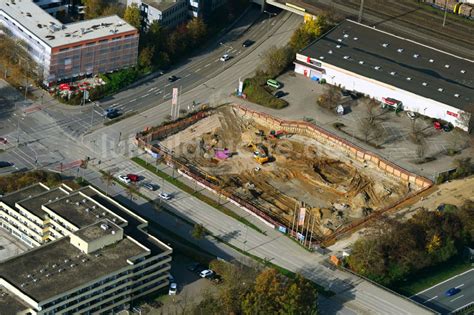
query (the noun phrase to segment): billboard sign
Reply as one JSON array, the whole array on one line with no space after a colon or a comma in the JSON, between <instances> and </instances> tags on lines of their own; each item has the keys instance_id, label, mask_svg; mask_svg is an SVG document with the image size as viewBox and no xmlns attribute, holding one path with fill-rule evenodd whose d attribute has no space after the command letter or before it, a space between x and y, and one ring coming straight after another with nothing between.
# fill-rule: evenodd
<instances>
[{"instance_id":1,"label":"billboard sign","mask_svg":"<svg viewBox=\"0 0 474 315\"><path fill-rule=\"evenodd\" d=\"M300 210L298 218L298 224L299 226L304 225L306 212L306 209L302 207L301 209L300 207Z\"/></svg>"},{"instance_id":2,"label":"billboard sign","mask_svg":"<svg viewBox=\"0 0 474 315\"><path fill-rule=\"evenodd\" d=\"M243 90L243 81L239 79L239 84L237 94L239 97L242 96Z\"/></svg>"},{"instance_id":3,"label":"billboard sign","mask_svg":"<svg viewBox=\"0 0 474 315\"><path fill-rule=\"evenodd\" d=\"M172 93L172 106L177 106L178 100L178 88L173 88Z\"/></svg>"}]
</instances>

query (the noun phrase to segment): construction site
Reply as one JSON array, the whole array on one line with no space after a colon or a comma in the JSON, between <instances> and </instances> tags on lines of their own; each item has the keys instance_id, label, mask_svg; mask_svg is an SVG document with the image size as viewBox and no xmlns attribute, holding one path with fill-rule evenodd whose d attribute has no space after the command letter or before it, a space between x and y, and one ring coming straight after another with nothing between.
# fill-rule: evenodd
<instances>
[{"instance_id":1,"label":"construction site","mask_svg":"<svg viewBox=\"0 0 474 315\"><path fill-rule=\"evenodd\" d=\"M347 149L328 140L313 136L289 124L278 129L276 125L277 121L269 116L252 115L236 106L223 106L193 122L181 127L178 132L158 132L147 138L147 143L153 148L169 153L172 158L210 183L225 195L235 196L263 212L281 226L285 226L291 231L299 229L311 232L312 239L321 240L344 228L371 216L381 209L385 209L422 189L426 182L389 174L374 163L362 158L357 158Z\"/></svg>"}]
</instances>

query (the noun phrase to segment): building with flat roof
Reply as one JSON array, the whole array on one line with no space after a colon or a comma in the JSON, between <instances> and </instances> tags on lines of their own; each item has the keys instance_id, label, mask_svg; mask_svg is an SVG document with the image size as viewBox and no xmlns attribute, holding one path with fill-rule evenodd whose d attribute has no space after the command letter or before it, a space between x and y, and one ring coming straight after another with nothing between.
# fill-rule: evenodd
<instances>
[{"instance_id":1,"label":"building with flat roof","mask_svg":"<svg viewBox=\"0 0 474 315\"><path fill-rule=\"evenodd\" d=\"M62 314L77 313L86 314L112 312L123 309L131 300L158 290L168 285L172 249L168 246L146 232L147 222L114 200L90 186L74 191L65 185L52 189L42 184L36 184L5 196L0 201L0 219L2 227L31 246L31 250L6 260L0 263L0 314ZM42 238L37 240L37 232L31 229L40 223L32 221L32 215L42 220ZM11 209L17 209L16 213L12 213ZM11 219L15 214L15 222ZM21 226L16 222L23 222Z\"/></svg>"},{"instance_id":2,"label":"building with flat roof","mask_svg":"<svg viewBox=\"0 0 474 315\"><path fill-rule=\"evenodd\" d=\"M153 22L158 21L163 27L172 28L183 23L188 19L188 4L186 0L128 0L128 5L137 4L140 10L143 27L149 27Z\"/></svg>"},{"instance_id":3,"label":"building with flat roof","mask_svg":"<svg viewBox=\"0 0 474 315\"><path fill-rule=\"evenodd\" d=\"M350 20L346 20L296 54L295 72L317 81L324 80L330 84L337 85L349 90L361 92L380 101L391 99L401 102L404 109L416 112L426 116L444 120L466 131L470 129L471 116L474 109L474 61L453 55Z\"/></svg>"},{"instance_id":4,"label":"building with flat roof","mask_svg":"<svg viewBox=\"0 0 474 315\"><path fill-rule=\"evenodd\" d=\"M62 23L49 14L36 3L31 0L6 0L0 2L0 22L9 32L11 36L22 40L27 44L29 53L41 68L39 73L43 76L45 84L52 82L88 75L112 71L134 66L137 62L139 34L137 30L116 15L66 24Z\"/></svg>"}]
</instances>

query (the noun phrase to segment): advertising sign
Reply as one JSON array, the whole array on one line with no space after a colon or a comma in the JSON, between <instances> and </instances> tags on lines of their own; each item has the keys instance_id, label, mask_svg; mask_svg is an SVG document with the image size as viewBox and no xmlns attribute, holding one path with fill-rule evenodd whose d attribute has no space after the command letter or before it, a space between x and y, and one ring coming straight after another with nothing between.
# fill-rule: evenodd
<instances>
[{"instance_id":1,"label":"advertising sign","mask_svg":"<svg viewBox=\"0 0 474 315\"><path fill-rule=\"evenodd\" d=\"M300 210L298 218L298 224L299 226L304 225L305 219L306 209L304 208L300 208Z\"/></svg>"},{"instance_id":2,"label":"advertising sign","mask_svg":"<svg viewBox=\"0 0 474 315\"><path fill-rule=\"evenodd\" d=\"M172 93L172 106L177 106L178 100L178 88L173 88Z\"/></svg>"},{"instance_id":3,"label":"advertising sign","mask_svg":"<svg viewBox=\"0 0 474 315\"><path fill-rule=\"evenodd\" d=\"M286 227L282 226L279 226L278 228L279 232L286 234L287 230Z\"/></svg>"},{"instance_id":4,"label":"advertising sign","mask_svg":"<svg viewBox=\"0 0 474 315\"><path fill-rule=\"evenodd\" d=\"M238 96L242 96L243 88L243 80L242 82L239 78L239 84L237 94Z\"/></svg>"}]
</instances>

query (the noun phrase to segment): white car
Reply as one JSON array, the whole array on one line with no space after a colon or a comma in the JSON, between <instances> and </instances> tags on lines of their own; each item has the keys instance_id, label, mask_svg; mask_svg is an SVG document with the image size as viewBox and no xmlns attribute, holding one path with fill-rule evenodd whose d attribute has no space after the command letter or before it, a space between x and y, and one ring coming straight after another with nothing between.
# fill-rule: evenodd
<instances>
[{"instance_id":1,"label":"white car","mask_svg":"<svg viewBox=\"0 0 474 315\"><path fill-rule=\"evenodd\" d=\"M159 197L165 200L170 200L172 197L172 195L164 192L160 192Z\"/></svg>"},{"instance_id":2,"label":"white car","mask_svg":"<svg viewBox=\"0 0 474 315\"><path fill-rule=\"evenodd\" d=\"M204 278L208 278L214 275L214 272L212 270L208 269L206 270L204 270L200 272L200 277Z\"/></svg>"},{"instance_id":3,"label":"white car","mask_svg":"<svg viewBox=\"0 0 474 315\"><path fill-rule=\"evenodd\" d=\"M229 54L225 54L220 58L221 59L219 60L224 62L230 59L230 55Z\"/></svg>"},{"instance_id":4,"label":"white car","mask_svg":"<svg viewBox=\"0 0 474 315\"><path fill-rule=\"evenodd\" d=\"M120 174L120 175L117 176L120 181L126 184L130 184L131 182L130 178L128 178L128 176Z\"/></svg>"},{"instance_id":5,"label":"white car","mask_svg":"<svg viewBox=\"0 0 474 315\"><path fill-rule=\"evenodd\" d=\"M171 283L169 289L169 295L176 295L177 293L177 284L175 283Z\"/></svg>"}]
</instances>

